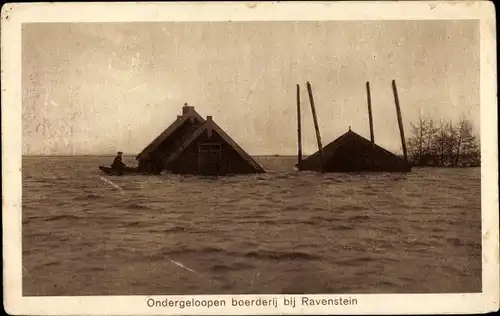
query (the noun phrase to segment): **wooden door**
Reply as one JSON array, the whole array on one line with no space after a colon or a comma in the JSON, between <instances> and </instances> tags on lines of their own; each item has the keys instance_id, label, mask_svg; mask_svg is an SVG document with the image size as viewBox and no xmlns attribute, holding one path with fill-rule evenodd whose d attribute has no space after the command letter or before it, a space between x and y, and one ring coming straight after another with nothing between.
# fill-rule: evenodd
<instances>
[{"instance_id":1,"label":"wooden door","mask_svg":"<svg viewBox=\"0 0 500 316\"><path fill-rule=\"evenodd\" d=\"M218 143L204 143L199 145L198 160L198 170L199 174L203 175L214 176L218 176L221 172L221 145Z\"/></svg>"}]
</instances>

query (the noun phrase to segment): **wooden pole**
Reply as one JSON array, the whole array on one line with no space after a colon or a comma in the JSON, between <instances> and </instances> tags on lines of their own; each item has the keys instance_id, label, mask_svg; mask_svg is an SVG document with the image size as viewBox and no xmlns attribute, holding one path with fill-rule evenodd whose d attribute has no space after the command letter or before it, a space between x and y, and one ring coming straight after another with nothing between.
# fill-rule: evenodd
<instances>
[{"instance_id":1,"label":"wooden pole","mask_svg":"<svg viewBox=\"0 0 500 316\"><path fill-rule=\"evenodd\" d=\"M307 81L307 85L310 102L313 118L316 135L321 161L321 167L322 173L324 170L324 163L325 159L324 158L322 145L320 133L318 123L315 107L312 91L311 84Z\"/></svg>"},{"instance_id":2,"label":"wooden pole","mask_svg":"<svg viewBox=\"0 0 500 316\"><path fill-rule=\"evenodd\" d=\"M367 98L368 110L369 118L370 136L371 142L374 143L374 139L373 122L372 113L371 102L371 98L370 85L368 81L366 82Z\"/></svg>"},{"instance_id":3,"label":"wooden pole","mask_svg":"<svg viewBox=\"0 0 500 316\"><path fill-rule=\"evenodd\" d=\"M394 96L396 108L398 122L400 133L403 151L405 163L408 164L408 161L406 144L403 125L401 111L400 107L398 94L395 80L392 80L392 85Z\"/></svg>"},{"instance_id":4,"label":"wooden pole","mask_svg":"<svg viewBox=\"0 0 500 316\"><path fill-rule=\"evenodd\" d=\"M298 130L297 128L298 136L298 164L300 164L302 160L302 146L301 127L301 116L300 97L300 87L298 83L297 85L297 118Z\"/></svg>"}]
</instances>

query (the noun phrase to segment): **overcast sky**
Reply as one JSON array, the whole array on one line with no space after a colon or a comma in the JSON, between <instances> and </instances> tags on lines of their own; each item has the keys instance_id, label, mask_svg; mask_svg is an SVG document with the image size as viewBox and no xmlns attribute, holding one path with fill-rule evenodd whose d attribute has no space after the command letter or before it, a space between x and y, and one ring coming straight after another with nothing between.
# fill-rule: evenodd
<instances>
[{"instance_id":1,"label":"overcast sky","mask_svg":"<svg viewBox=\"0 0 500 316\"><path fill-rule=\"evenodd\" d=\"M410 122L418 119L419 113L441 119L458 120L462 114L471 120L475 129L479 131L479 21L395 21L259 22L105 23L24 24L23 32L23 153L28 155L113 154L118 150L136 155L175 119L185 101L194 107L203 116L212 115L217 124L250 154L297 154L296 84L301 84L304 153L310 154L317 150L312 118L305 82L311 81L323 144L329 143L352 127L354 131L369 139L365 81L371 81L375 142L398 154L401 146L391 85L392 78L397 82L406 134L410 135Z\"/></svg>"}]
</instances>

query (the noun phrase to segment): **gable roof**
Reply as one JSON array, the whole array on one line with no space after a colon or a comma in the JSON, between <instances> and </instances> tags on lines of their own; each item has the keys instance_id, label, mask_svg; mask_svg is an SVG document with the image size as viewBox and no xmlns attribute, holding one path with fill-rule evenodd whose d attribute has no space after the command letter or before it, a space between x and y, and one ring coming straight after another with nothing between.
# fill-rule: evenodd
<instances>
[{"instance_id":1,"label":"gable roof","mask_svg":"<svg viewBox=\"0 0 500 316\"><path fill-rule=\"evenodd\" d=\"M359 135L349 130L349 131L340 136L336 139L329 143L327 146L323 147L323 155L326 161L330 156L331 158L334 154L339 145L344 138L348 136L349 132L355 134L359 136ZM321 154L319 150L305 159L304 159L299 163L311 163L316 162L321 165Z\"/></svg>"},{"instance_id":2,"label":"gable roof","mask_svg":"<svg viewBox=\"0 0 500 316\"><path fill-rule=\"evenodd\" d=\"M204 132L206 131L210 134L213 130L236 151L243 159L257 171L261 172L265 172L263 168L249 155L227 134L213 121L211 117L205 121L195 132L191 134L181 146L169 156L165 163L168 164L172 162L181 155L184 150Z\"/></svg>"},{"instance_id":3,"label":"gable roof","mask_svg":"<svg viewBox=\"0 0 500 316\"><path fill-rule=\"evenodd\" d=\"M346 139L350 138L354 138L364 143L372 146L374 150L378 151L388 156L393 156L399 159L403 159L393 153L387 150L356 133L349 129L346 133L343 134L323 148L323 152L325 160L325 164L327 160L334 156L336 152L339 147ZM319 150L300 162L308 165L313 164L321 164L321 159Z\"/></svg>"},{"instance_id":4,"label":"gable roof","mask_svg":"<svg viewBox=\"0 0 500 316\"><path fill-rule=\"evenodd\" d=\"M169 126L146 147L143 150L139 155L137 155L136 159L143 159L147 158L150 153L154 151L170 136L188 120L192 122L204 123L205 121L193 108L189 108L189 110L176 120Z\"/></svg>"}]
</instances>

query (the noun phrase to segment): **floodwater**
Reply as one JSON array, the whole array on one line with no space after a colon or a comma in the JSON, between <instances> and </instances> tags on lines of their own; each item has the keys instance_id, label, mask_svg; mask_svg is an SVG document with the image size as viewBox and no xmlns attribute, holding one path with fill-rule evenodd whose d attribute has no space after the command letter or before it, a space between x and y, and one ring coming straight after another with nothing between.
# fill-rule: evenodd
<instances>
[{"instance_id":1,"label":"floodwater","mask_svg":"<svg viewBox=\"0 0 500 316\"><path fill-rule=\"evenodd\" d=\"M100 173L96 166L110 163L113 157L23 157L23 295L88 295L205 294L396 293L481 292L481 246L480 169L415 169L411 174L324 174L293 171L294 158L278 157L255 158L269 173L213 179L190 176L107 176Z\"/></svg>"}]
</instances>

